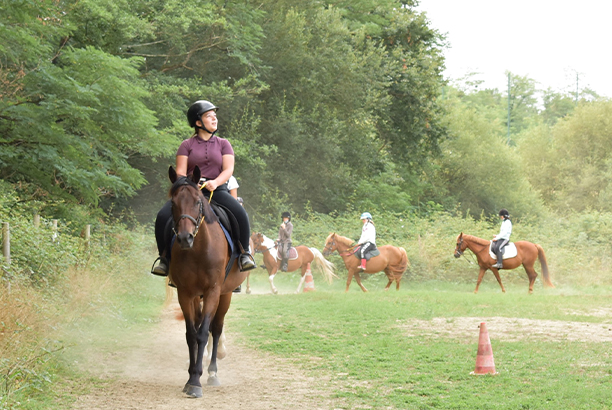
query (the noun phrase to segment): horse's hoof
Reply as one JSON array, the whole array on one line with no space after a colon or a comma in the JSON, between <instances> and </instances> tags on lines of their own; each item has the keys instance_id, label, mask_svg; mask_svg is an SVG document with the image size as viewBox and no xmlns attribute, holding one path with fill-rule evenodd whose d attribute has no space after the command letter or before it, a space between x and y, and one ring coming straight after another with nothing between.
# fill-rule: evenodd
<instances>
[{"instance_id":1,"label":"horse's hoof","mask_svg":"<svg viewBox=\"0 0 612 410\"><path fill-rule=\"evenodd\" d=\"M251 290L249 287L246 291L246 294L251 294Z\"/></svg>"},{"instance_id":2,"label":"horse's hoof","mask_svg":"<svg viewBox=\"0 0 612 410\"><path fill-rule=\"evenodd\" d=\"M208 377L207 381L207 385L210 386L220 386L221 384L221 383L218 377L216 375L214 376Z\"/></svg>"},{"instance_id":3,"label":"horse's hoof","mask_svg":"<svg viewBox=\"0 0 612 410\"><path fill-rule=\"evenodd\" d=\"M192 398L199 398L203 397L202 387L200 386L195 386L187 384L186 384L183 390L184 393L188 396Z\"/></svg>"},{"instance_id":4,"label":"horse's hoof","mask_svg":"<svg viewBox=\"0 0 612 410\"><path fill-rule=\"evenodd\" d=\"M278 294L278 290L276 289L274 289L273 292L273 294L276 294L274 295Z\"/></svg>"}]
</instances>

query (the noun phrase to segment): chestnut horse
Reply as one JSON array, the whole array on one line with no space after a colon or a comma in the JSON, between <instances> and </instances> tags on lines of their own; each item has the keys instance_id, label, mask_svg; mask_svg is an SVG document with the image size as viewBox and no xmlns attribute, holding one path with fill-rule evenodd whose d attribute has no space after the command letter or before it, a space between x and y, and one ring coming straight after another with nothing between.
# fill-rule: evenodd
<instances>
[{"instance_id":1,"label":"chestnut horse","mask_svg":"<svg viewBox=\"0 0 612 410\"><path fill-rule=\"evenodd\" d=\"M304 283L306 272L310 271L311 264L314 260L315 266L319 268L327 282L331 283L334 277L337 278L333 271L334 265L325 259L318 249L305 246L296 246L298 257L294 260L289 260L287 272L292 272L301 269L301 279L296 292L297 294ZM261 233L253 233L251 239L254 244L255 251L263 253L263 261L265 266L268 271L271 289L274 294L279 293L273 282L274 278L280 267L281 260L277 259L277 255L274 249L274 242Z\"/></svg>"},{"instance_id":2,"label":"chestnut horse","mask_svg":"<svg viewBox=\"0 0 612 410\"><path fill-rule=\"evenodd\" d=\"M537 273L534 268L535 260L539 259L542 269L543 283L545 286L554 287L550 279L545 254L543 249L540 245L525 241L514 242L517 249L517 256L503 260L503 269L514 269L518 267L522 264L526 272L529 279L529 294L533 293L533 288ZM487 269L491 270L495 276L501 288L502 292L506 292L501 280L498 269L492 266L498 262L489 255L490 241L473 236L461 233L457 238L456 248L454 256L458 258L463 254L466 249L470 249L476 256L480 270L474 294L478 292L479 286Z\"/></svg>"},{"instance_id":3,"label":"chestnut horse","mask_svg":"<svg viewBox=\"0 0 612 410\"><path fill-rule=\"evenodd\" d=\"M365 273L371 274L384 271L389 281L384 290L388 290L393 282L396 281L396 290L399 290L401 278L409 263L405 249L401 247L397 247L390 245L384 245L377 248L381 254L374 257L367 261L366 266ZM341 236L335 233L331 233L326 240L323 255L326 256L337 250L339 254L343 259L348 272L346 291L348 292L353 276L364 293L368 290L362 285L359 273L360 260L354 254L355 247L351 239Z\"/></svg>"},{"instance_id":4,"label":"chestnut horse","mask_svg":"<svg viewBox=\"0 0 612 410\"><path fill-rule=\"evenodd\" d=\"M187 345L189 350L189 378L183 390L189 397L202 397L202 388L200 378L203 372L203 355L210 331L212 335L212 353L208 373L208 385L220 385L217 375L217 355L219 340L223 329L224 319L230 305L233 291L245 279L247 272L240 272L236 260L226 278L225 270L230 258L231 250L216 216L206 199L196 185L201 177L200 170L197 165L191 177L178 177L173 167L169 167L169 177L173 184L170 191L176 239L171 251L171 255L169 280L176 286L179 303L185 320Z\"/></svg>"}]
</instances>

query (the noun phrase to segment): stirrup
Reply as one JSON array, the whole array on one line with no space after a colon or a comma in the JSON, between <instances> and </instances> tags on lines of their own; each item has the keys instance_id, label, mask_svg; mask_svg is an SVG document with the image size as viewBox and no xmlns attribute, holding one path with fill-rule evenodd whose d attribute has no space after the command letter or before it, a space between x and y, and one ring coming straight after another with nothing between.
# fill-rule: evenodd
<instances>
[{"instance_id":1,"label":"stirrup","mask_svg":"<svg viewBox=\"0 0 612 410\"><path fill-rule=\"evenodd\" d=\"M243 252L245 253L240 254L238 259L240 271L248 271L256 268L257 266L255 262L253 257L247 252Z\"/></svg>"},{"instance_id":2,"label":"stirrup","mask_svg":"<svg viewBox=\"0 0 612 410\"><path fill-rule=\"evenodd\" d=\"M159 256L154 262L151 269L150 273L155 275L164 277L168 276L168 267L166 258ZM155 266L155 264L159 261L159 265Z\"/></svg>"}]
</instances>

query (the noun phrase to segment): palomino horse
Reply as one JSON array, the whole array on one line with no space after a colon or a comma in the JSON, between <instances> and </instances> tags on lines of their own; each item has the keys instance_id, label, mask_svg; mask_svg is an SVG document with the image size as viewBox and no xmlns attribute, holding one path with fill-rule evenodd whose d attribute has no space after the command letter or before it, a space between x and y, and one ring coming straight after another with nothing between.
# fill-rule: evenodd
<instances>
[{"instance_id":1,"label":"palomino horse","mask_svg":"<svg viewBox=\"0 0 612 410\"><path fill-rule=\"evenodd\" d=\"M537 273L534 268L535 260L539 259L542 269L543 282L545 286L554 287L550 279L545 254L543 249L540 245L525 241L514 242L517 249L517 256L515 257L503 260L503 269L514 269L518 267L522 264L526 272L529 279L529 294L533 293L533 288ZM489 255L489 249L491 241L468 235L461 233L457 238L456 248L454 256L458 258L463 254L466 248L471 250L476 256L480 270L474 294L478 292L479 286L487 269L491 270L495 276L501 288L502 292L506 292L501 280L498 269L492 266L498 262Z\"/></svg>"},{"instance_id":2,"label":"palomino horse","mask_svg":"<svg viewBox=\"0 0 612 410\"><path fill-rule=\"evenodd\" d=\"M197 185L201 175L197 165L191 177L178 177L174 169L170 166L169 177L173 184L170 191L176 239L171 251L170 272L170 279L177 289L178 299L186 323L186 336L189 352L189 378L183 390L189 397L202 397L202 388L200 378L203 372L203 356L210 329L212 336L212 353L208 373L208 385L220 385L217 375L217 351L225 316L231 303L232 291L245 279L247 272L240 272L236 260L226 278L225 269L230 259L231 250L216 216Z\"/></svg>"},{"instance_id":3,"label":"palomino horse","mask_svg":"<svg viewBox=\"0 0 612 410\"><path fill-rule=\"evenodd\" d=\"M311 264L314 260L315 266L319 268L327 282L331 283L334 277L337 278L333 271L334 265L325 259L318 249L305 246L299 246L295 248L297 251L297 259L288 261L288 272L292 272L301 269L301 280L295 293L299 292L305 280L305 275L310 269ZM276 252L272 251L274 247L274 242L261 233L253 233L251 237L256 251L263 253L263 261L265 266L268 271L271 290L276 295L278 291L273 282L275 276L280 267L281 260L277 259Z\"/></svg>"},{"instance_id":4,"label":"palomino horse","mask_svg":"<svg viewBox=\"0 0 612 410\"><path fill-rule=\"evenodd\" d=\"M389 281L384 290L388 290L393 282L396 281L396 290L399 290L401 278L409 263L405 249L401 247L397 247L390 245L379 246L380 255L374 257L367 261L365 273L371 274L384 271ZM337 250L340 255L343 259L348 272L346 291L348 291L353 277L354 276L358 284L363 291L367 293L367 289L362 285L359 273L360 259L356 258L354 254L355 247L351 239L341 236L335 233L331 233L326 240L323 255L326 256Z\"/></svg>"}]
</instances>

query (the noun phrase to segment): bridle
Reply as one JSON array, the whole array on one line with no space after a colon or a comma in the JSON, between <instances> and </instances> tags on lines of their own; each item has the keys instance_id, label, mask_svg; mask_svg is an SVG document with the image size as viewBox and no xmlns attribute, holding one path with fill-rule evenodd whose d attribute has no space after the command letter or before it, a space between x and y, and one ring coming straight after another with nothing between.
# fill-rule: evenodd
<instances>
[{"instance_id":1,"label":"bridle","mask_svg":"<svg viewBox=\"0 0 612 410\"><path fill-rule=\"evenodd\" d=\"M475 263L473 261L474 257L473 253L470 253L472 260L469 260L464 253L465 251L464 249L462 252L461 248L463 244L463 237L462 235L456 247L455 256L459 257L463 256L468 263L473 264ZM467 247L466 245L466 249L470 249Z\"/></svg>"},{"instance_id":2,"label":"bridle","mask_svg":"<svg viewBox=\"0 0 612 410\"><path fill-rule=\"evenodd\" d=\"M178 236L178 226L180 222L184 219L188 219L195 225L195 229L192 233L194 240L198 232L201 224L205 219L203 200L203 195L198 195L200 196L198 201L199 207L199 213L197 219L188 214L184 214L180 215L178 219L175 223L172 229L173 229L174 234ZM182 185L190 185L186 180ZM199 190L198 193L200 194Z\"/></svg>"},{"instance_id":3,"label":"bridle","mask_svg":"<svg viewBox=\"0 0 612 410\"><path fill-rule=\"evenodd\" d=\"M335 237L334 235L330 243L326 243L326 244L323 251L324 254L331 254L333 251L334 245L340 256L348 256L354 254L353 250L359 245L355 245L350 247L346 250L341 252L337 247Z\"/></svg>"}]
</instances>

